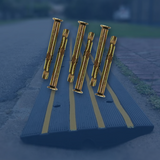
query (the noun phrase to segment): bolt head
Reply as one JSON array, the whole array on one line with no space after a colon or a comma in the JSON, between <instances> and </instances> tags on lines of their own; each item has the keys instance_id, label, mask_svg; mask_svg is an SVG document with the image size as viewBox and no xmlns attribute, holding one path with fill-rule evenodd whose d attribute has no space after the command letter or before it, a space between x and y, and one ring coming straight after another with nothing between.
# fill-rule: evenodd
<instances>
[{"instance_id":1,"label":"bolt head","mask_svg":"<svg viewBox=\"0 0 160 160\"><path fill-rule=\"evenodd\" d=\"M46 87L52 90L57 91L59 89L55 88L57 87L51 86Z\"/></svg>"},{"instance_id":2,"label":"bolt head","mask_svg":"<svg viewBox=\"0 0 160 160\"><path fill-rule=\"evenodd\" d=\"M111 29L111 27L104 25L100 25L101 27L107 29Z\"/></svg>"},{"instance_id":3,"label":"bolt head","mask_svg":"<svg viewBox=\"0 0 160 160\"><path fill-rule=\"evenodd\" d=\"M62 22L64 20L62 20L58 18L51 18L56 21Z\"/></svg>"},{"instance_id":4,"label":"bolt head","mask_svg":"<svg viewBox=\"0 0 160 160\"><path fill-rule=\"evenodd\" d=\"M83 94L83 91L76 89L75 89L72 91L79 93L79 94Z\"/></svg>"},{"instance_id":5,"label":"bolt head","mask_svg":"<svg viewBox=\"0 0 160 160\"><path fill-rule=\"evenodd\" d=\"M84 25L88 25L88 23L83 21L78 21L78 23Z\"/></svg>"},{"instance_id":6,"label":"bolt head","mask_svg":"<svg viewBox=\"0 0 160 160\"><path fill-rule=\"evenodd\" d=\"M96 93L95 95L100 97L105 98L105 95L104 94Z\"/></svg>"}]
</instances>

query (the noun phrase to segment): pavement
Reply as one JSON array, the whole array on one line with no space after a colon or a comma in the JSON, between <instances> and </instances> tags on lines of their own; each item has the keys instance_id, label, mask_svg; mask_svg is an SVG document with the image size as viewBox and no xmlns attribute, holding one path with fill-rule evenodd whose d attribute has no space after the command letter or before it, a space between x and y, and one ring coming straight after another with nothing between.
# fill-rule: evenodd
<instances>
[{"instance_id":1,"label":"pavement","mask_svg":"<svg viewBox=\"0 0 160 160\"><path fill-rule=\"evenodd\" d=\"M3 122L0 128L0 157L4 160L20 160L22 159L27 160L44 159L48 160L53 159L70 159L68 160L77 159L90 159L95 160L99 159L128 160L157 160L160 156L159 150L160 146L160 140L159 136L160 130L160 118L159 113L150 107L146 98L137 93L134 87L127 78L121 75L117 67L113 63L112 71L123 85L136 102L155 126L154 131L150 134L140 137L126 143L113 148L101 150L93 150L89 149L83 150L67 150L54 148L42 147L24 144L20 139L21 132L26 123L40 89L42 82L41 74L42 74L44 58L45 58L49 39L53 21L50 19L41 19L37 20L30 20L13 24L0 26L0 57L1 61L0 65L1 69L0 74L0 88L1 86L0 95L0 118ZM140 42L145 43L144 39L137 39L119 38L120 45L117 46L116 54L119 58L124 53L123 57L137 53L141 57L142 53L148 52L146 55L154 49L158 52L158 46L154 45L159 39L146 39L145 48L141 48ZM136 50L136 43L141 49ZM130 46L134 45L132 48L128 47L129 43L130 41ZM9 110L6 110L6 106L9 106ZM63 26L68 27L68 23ZM149 41L152 46L148 45ZM156 59L157 61L159 56L158 55ZM154 70L156 68L150 67ZM128 45L125 45L127 41ZM136 60L134 63L138 63ZM133 57L129 60L131 61ZM4 117L5 121L3 121Z\"/></svg>"},{"instance_id":2,"label":"pavement","mask_svg":"<svg viewBox=\"0 0 160 160\"><path fill-rule=\"evenodd\" d=\"M159 43L160 45L160 39L146 38L119 38L118 40L117 51L116 55L120 60L123 63L140 79L150 84L154 91L160 96L160 48Z\"/></svg>"}]
</instances>

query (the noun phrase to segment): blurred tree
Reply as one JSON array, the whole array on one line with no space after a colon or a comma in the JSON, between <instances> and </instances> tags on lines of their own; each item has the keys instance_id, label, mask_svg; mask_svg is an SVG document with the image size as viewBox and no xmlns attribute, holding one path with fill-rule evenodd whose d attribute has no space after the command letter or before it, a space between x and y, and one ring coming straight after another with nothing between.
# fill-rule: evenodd
<instances>
[{"instance_id":1,"label":"blurred tree","mask_svg":"<svg viewBox=\"0 0 160 160\"><path fill-rule=\"evenodd\" d=\"M103 20L104 19L108 19L108 20L112 19L113 12L118 9L121 4L125 4L123 5L129 4L131 0L96 0L91 0L93 1L87 0L71 0L71 3L67 5L65 12L65 15L69 18L78 19L76 18L83 19L99 19Z\"/></svg>"},{"instance_id":2,"label":"blurred tree","mask_svg":"<svg viewBox=\"0 0 160 160\"><path fill-rule=\"evenodd\" d=\"M49 13L48 12L50 9L49 5L45 3L37 3L36 5L35 3L34 10L34 14L37 16L43 17L48 16Z\"/></svg>"},{"instance_id":3,"label":"blurred tree","mask_svg":"<svg viewBox=\"0 0 160 160\"><path fill-rule=\"evenodd\" d=\"M99 20L108 19L108 20L112 19L113 12L115 12L121 4L126 4L130 3L131 0L93 0L92 1L88 0L0 0L0 12L2 16L1 16L3 19L20 18L35 17L48 16L51 10L50 3L55 4L60 3L66 5L65 15L69 18L78 19L101 19Z\"/></svg>"},{"instance_id":4,"label":"blurred tree","mask_svg":"<svg viewBox=\"0 0 160 160\"><path fill-rule=\"evenodd\" d=\"M0 0L0 9L1 17L3 20L7 19L20 18L24 18L38 16L36 17L48 16L51 9L49 4L48 1L40 0Z\"/></svg>"}]
</instances>

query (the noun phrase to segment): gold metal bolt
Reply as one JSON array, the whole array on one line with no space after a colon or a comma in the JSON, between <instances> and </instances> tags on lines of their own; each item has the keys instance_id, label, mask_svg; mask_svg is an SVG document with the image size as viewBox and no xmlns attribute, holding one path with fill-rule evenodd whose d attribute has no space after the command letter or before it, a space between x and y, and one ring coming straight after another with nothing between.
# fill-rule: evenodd
<instances>
[{"instance_id":1,"label":"gold metal bolt","mask_svg":"<svg viewBox=\"0 0 160 160\"><path fill-rule=\"evenodd\" d=\"M62 38L60 46L56 59L52 75L50 83L51 84L47 87L53 90L58 90L57 87L57 85L58 81L61 68L61 66L62 64L65 51L68 39L67 39L69 34L69 30L68 29L64 29L63 31Z\"/></svg>"},{"instance_id":2,"label":"gold metal bolt","mask_svg":"<svg viewBox=\"0 0 160 160\"><path fill-rule=\"evenodd\" d=\"M45 60L44 66L44 70L42 76L43 79L48 79L49 74L49 70L50 66L53 56L54 52L57 39L61 23L63 20L57 18L53 18L54 21L51 34L50 40L47 53Z\"/></svg>"},{"instance_id":3,"label":"gold metal bolt","mask_svg":"<svg viewBox=\"0 0 160 160\"><path fill-rule=\"evenodd\" d=\"M91 75L92 77L90 83L90 85L94 87L95 85L96 87L97 77L98 71L100 66L104 50L107 37L108 33L108 32L111 27L110 27L103 25L99 25L102 27L101 31L98 45L97 49L96 56L94 64L92 71L92 75Z\"/></svg>"},{"instance_id":4,"label":"gold metal bolt","mask_svg":"<svg viewBox=\"0 0 160 160\"><path fill-rule=\"evenodd\" d=\"M104 94L107 83L108 78L109 74L112 61L113 55L114 57L115 46L117 39L117 37L113 36L112 36L110 41L110 45L109 49L105 62L103 69L102 74L99 85L98 90L96 94L96 95L101 97L105 97L105 96Z\"/></svg>"},{"instance_id":5,"label":"gold metal bolt","mask_svg":"<svg viewBox=\"0 0 160 160\"><path fill-rule=\"evenodd\" d=\"M92 32L89 32L88 36L88 40L86 46L83 57L80 68L78 76L75 87L74 91L78 93L83 93L82 90L84 79L85 77L88 64L89 58L91 51L93 43L94 35L96 35Z\"/></svg>"},{"instance_id":6,"label":"gold metal bolt","mask_svg":"<svg viewBox=\"0 0 160 160\"><path fill-rule=\"evenodd\" d=\"M79 25L79 26L78 30L75 44L73 53L70 65L69 71L69 75L67 80L71 83L74 81L74 75L76 67L80 53L80 51L82 44L83 39L85 32L86 26L88 23L82 21L78 21Z\"/></svg>"}]
</instances>

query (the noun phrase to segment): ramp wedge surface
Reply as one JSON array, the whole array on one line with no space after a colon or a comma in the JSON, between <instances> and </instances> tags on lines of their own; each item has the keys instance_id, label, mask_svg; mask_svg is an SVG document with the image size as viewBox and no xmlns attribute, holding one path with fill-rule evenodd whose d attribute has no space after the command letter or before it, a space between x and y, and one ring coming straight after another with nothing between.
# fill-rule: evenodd
<instances>
[{"instance_id":1,"label":"ramp wedge surface","mask_svg":"<svg viewBox=\"0 0 160 160\"><path fill-rule=\"evenodd\" d=\"M95 52L93 50L89 63L83 87L83 94L80 94L73 92L76 79L73 84L67 82L67 78L69 69L70 58L73 50L73 38L70 36L64 58L58 84L58 91L53 91L47 88L49 84L51 76L43 82L38 96L31 113L26 125L23 130L21 136L22 141L26 143L47 146L66 148L82 148L85 144L90 143L97 147L111 147L120 144L151 132L154 126L152 124L142 111L111 71L109 77L107 87L105 93L106 97L102 98L95 96L97 89L97 87L92 88L89 84L93 63L93 57L95 56ZM77 78L81 60L80 58L76 68L75 78ZM54 64L53 61L50 68L53 70ZM98 76L97 83L98 84L100 80L100 76ZM100 70L98 74L102 74Z\"/></svg>"}]
</instances>

